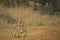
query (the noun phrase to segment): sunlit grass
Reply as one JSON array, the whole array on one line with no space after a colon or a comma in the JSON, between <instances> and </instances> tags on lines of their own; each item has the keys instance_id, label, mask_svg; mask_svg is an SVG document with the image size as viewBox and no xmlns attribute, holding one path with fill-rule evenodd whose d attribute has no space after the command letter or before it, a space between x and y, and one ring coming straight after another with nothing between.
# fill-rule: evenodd
<instances>
[{"instance_id":1,"label":"sunlit grass","mask_svg":"<svg viewBox=\"0 0 60 40\"><path fill-rule=\"evenodd\" d=\"M3 8L2 12L3 11L2 13L6 12L14 18L19 22L20 22L20 20L24 21L27 25L31 25L40 26L41 25L50 26L54 25L52 26L59 25L60 23L60 17L52 15L52 16L47 14L43 15L39 14L42 12L34 11L33 8L28 7L30 8L24 7L20 7L18 8ZM5 11L4 12L4 10L5 10Z\"/></svg>"},{"instance_id":2,"label":"sunlit grass","mask_svg":"<svg viewBox=\"0 0 60 40\"><path fill-rule=\"evenodd\" d=\"M58 28L59 25L60 25L60 17L57 16L54 16L54 15L48 15L48 14L42 15L40 14L41 12L38 11L34 11L33 8L28 7L27 9L26 7L20 7L20 8L4 8L4 7L0 8L0 13L8 13L12 18L15 18L17 20L18 24L21 20L25 22L25 25L27 28L26 28L27 29L27 34L28 35L27 38L30 38L30 39L35 39L35 40L41 37L43 38L43 37L46 37L47 34L48 32L51 33L52 36L52 33L54 34L53 32L55 32L56 30L57 34L59 34L60 31L59 31L60 29L59 29L60 27ZM1 29L0 29L0 37L4 37L5 39L4 40L6 40L6 38L8 38L7 40L9 39L9 37L11 38L13 31L14 31L14 28L13 27L14 24L9 25L7 22L7 20L5 19L5 17L0 19L0 27ZM55 30L55 31L52 31L52 30ZM54 26L52 27L52 26ZM57 26L55 27L55 26ZM47 31L47 33L46 32ZM37 38L35 39L35 38ZM50 27L49 27L50 26ZM52 31L52 32L51 32ZM1 39L1 38L0 38Z\"/></svg>"}]
</instances>

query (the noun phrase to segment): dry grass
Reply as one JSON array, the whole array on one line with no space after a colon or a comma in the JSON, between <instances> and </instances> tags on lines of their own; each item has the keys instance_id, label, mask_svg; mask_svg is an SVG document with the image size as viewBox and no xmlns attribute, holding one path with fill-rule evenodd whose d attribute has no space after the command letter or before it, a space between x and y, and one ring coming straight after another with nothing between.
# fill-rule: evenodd
<instances>
[{"instance_id":1,"label":"dry grass","mask_svg":"<svg viewBox=\"0 0 60 40\"><path fill-rule=\"evenodd\" d=\"M42 25L48 25L49 26L54 25L52 26L60 24L60 17L47 15L43 15L39 14L42 13L38 11L34 11L33 8L19 7L21 8L14 8L16 9L12 8L6 9L7 11L12 17L17 19L17 21L23 20L23 22L24 20L27 25L33 25L37 26L41 24Z\"/></svg>"},{"instance_id":2,"label":"dry grass","mask_svg":"<svg viewBox=\"0 0 60 40\"><path fill-rule=\"evenodd\" d=\"M4 19L0 19L0 40L60 40L59 36L60 38L60 30L59 32L60 28L59 25L60 27L60 17L55 16L51 16L47 14L45 15L41 15L39 11L34 11L33 8L25 8L27 7L23 8L25 7L15 8L8 8L0 7L0 13L2 13L7 12L10 16L14 18L19 22L21 20L25 22L26 30L27 30L26 34L27 34L26 38L16 38L12 39L12 34L14 30L13 25L14 24L11 25L7 24L6 19L2 18Z\"/></svg>"}]
</instances>

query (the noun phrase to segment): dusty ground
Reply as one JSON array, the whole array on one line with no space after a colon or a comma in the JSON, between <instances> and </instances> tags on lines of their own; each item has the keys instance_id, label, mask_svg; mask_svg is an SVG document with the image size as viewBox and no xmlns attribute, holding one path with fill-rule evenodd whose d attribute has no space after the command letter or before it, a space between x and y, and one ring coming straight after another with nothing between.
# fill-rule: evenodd
<instances>
[{"instance_id":1,"label":"dusty ground","mask_svg":"<svg viewBox=\"0 0 60 40\"><path fill-rule=\"evenodd\" d=\"M26 38L12 38L12 34L14 30L13 25L12 23L11 25L7 24L8 23L4 20L6 19L0 19L0 40L60 40L60 17L53 16L45 15L40 15L40 11L33 11L32 8L25 8L21 7L19 8L15 8L17 9L11 8L7 9L7 8L3 10L4 9L0 9L4 11L1 12L5 12L5 11L9 13L13 18L17 19L18 23L21 19L25 22L26 32ZM1 28L1 26L2 26L2 27Z\"/></svg>"},{"instance_id":2,"label":"dusty ground","mask_svg":"<svg viewBox=\"0 0 60 40\"><path fill-rule=\"evenodd\" d=\"M60 27L51 27L39 26L40 27L36 26L38 27L26 27L27 32L26 33L26 38L12 38L13 29L11 28L6 29L3 33L3 31L1 32L0 30L0 40L60 40L60 30L59 32L60 28Z\"/></svg>"}]
</instances>

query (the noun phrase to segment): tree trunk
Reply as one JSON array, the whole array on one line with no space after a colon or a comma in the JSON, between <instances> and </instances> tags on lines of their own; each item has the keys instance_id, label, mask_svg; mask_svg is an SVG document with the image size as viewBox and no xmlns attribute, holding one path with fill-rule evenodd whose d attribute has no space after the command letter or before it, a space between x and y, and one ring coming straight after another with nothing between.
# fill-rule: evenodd
<instances>
[{"instance_id":1,"label":"tree trunk","mask_svg":"<svg viewBox=\"0 0 60 40\"><path fill-rule=\"evenodd\" d=\"M17 9L17 4L16 0L14 0L15 9L16 7Z\"/></svg>"},{"instance_id":2,"label":"tree trunk","mask_svg":"<svg viewBox=\"0 0 60 40\"><path fill-rule=\"evenodd\" d=\"M10 7L11 8L12 7L12 3L11 0L8 0Z\"/></svg>"}]
</instances>

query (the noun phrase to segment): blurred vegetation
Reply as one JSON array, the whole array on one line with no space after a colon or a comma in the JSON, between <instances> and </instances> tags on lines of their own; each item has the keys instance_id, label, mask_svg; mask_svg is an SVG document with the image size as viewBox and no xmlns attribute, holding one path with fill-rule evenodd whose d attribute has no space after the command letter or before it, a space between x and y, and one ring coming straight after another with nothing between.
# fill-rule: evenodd
<instances>
[{"instance_id":1,"label":"blurred vegetation","mask_svg":"<svg viewBox=\"0 0 60 40\"><path fill-rule=\"evenodd\" d=\"M40 2L42 0L0 0L0 4L4 4L2 5L8 7L14 7L22 5L20 4L26 5L24 4L28 3L28 1Z\"/></svg>"}]
</instances>

